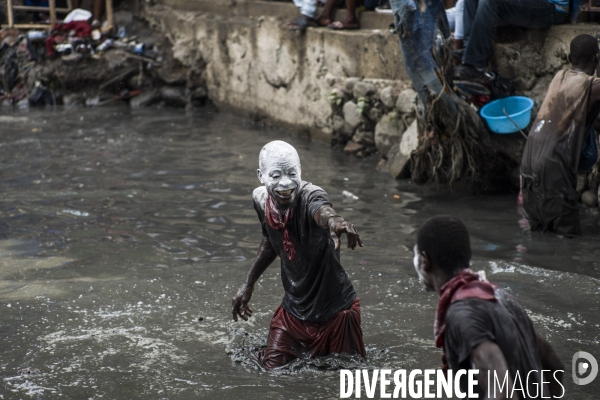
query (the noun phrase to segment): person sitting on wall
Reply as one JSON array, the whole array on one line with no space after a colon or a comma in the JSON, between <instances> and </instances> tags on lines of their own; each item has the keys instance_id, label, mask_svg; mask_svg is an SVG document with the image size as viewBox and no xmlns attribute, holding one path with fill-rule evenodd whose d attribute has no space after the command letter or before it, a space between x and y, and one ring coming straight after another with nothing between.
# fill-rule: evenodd
<instances>
[{"instance_id":1,"label":"person sitting on wall","mask_svg":"<svg viewBox=\"0 0 600 400\"><path fill-rule=\"evenodd\" d=\"M262 227L263 238L259 246L258 253L243 284L232 300L232 314L235 321L240 317L247 321L253 312L249 306L255 283L271 263L279 256L281 263L281 277L285 294L282 302L271 319L267 347L257 353L258 361L269 370L285 365L299 356L298 352L303 348L311 351L311 357L326 355L330 353L357 353L364 357L365 353L361 324L359 301L349 278L340 263L340 236L345 232L350 249L364 245L354 226L335 212L326 192L319 187L301 180L301 167L299 157L294 147L284 141L273 141L264 146L260 153L259 160L258 178L264 186L256 188L253 193L254 206Z\"/></svg>"},{"instance_id":2,"label":"person sitting on wall","mask_svg":"<svg viewBox=\"0 0 600 400\"><path fill-rule=\"evenodd\" d=\"M471 250L469 234L465 225L458 219L444 215L431 218L420 227L414 249L414 267L426 290L438 292L439 296L435 317L434 329L437 347L443 349L444 370L451 369L455 376L459 370L479 369L477 388L478 398L493 399L517 398L511 394L513 386L522 399L560 397L564 395L562 383L564 367L552 348L535 330L532 322L525 310L514 296L486 280L483 271L475 272L470 269ZM501 383L506 378L504 390L493 386L495 381L488 382L488 372L492 376L496 375ZM461 390L466 393L468 385L465 373L460 381Z\"/></svg>"},{"instance_id":3,"label":"person sitting on wall","mask_svg":"<svg viewBox=\"0 0 600 400\"><path fill-rule=\"evenodd\" d=\"M453 7L446 9L445 11L449 26L450 30L453 34L454 42L454 48L453 55L458 54L462 55L464 52L463 48L464 46L464 26L463 22L464 18L464 0L458 0Z\"/></svg>"},{"instance_id":4,"label":"person sitting on wall","mask_svg":"<svg viewBox=\"0 0 600 400\"><path fill-rule=\"evenodd\" d=\"M578 197L576 186L578 168L583 169L593 165L597 158L597 152L593 152L591 161L581 157L585 142L594 141L588 147L595 148L595 134L592 127L600 109L600 80L595 76L599 61L599 49L597 40L590 35L582 34L573 39L570 45L569 59L572 64L572 68L559 71L552 80L540 109L529 133L521 164L522 193L524 210L532 230L550 231L567 236L577 236L581 234Z\"/></svg>"},{"instance_id":5,"label":"person sitting on wall","mask_svg":"<svg viewBox=\"0 0 600 400\"><path fill-rule=\"evenodd\" d=\"M356 14L357 0L345 0L346 8L346 17L340 21L333 21L334 9L339 0L327 0L318 21L325 22L330 29L339 30L360 29L360 24Z\"/></svg>"},{"instance_id":6,"label":"person sitting on wall","mask_svg":"<svg viewBox=\"0 0 600 400\"><path fill-rule=\"evenodd\" d=\"M487 79L485 72L497 26L506 25L514 25L534 29L544 29L563 22L569 11L569 0L465 0L465 7L463 19L465 48L462 60L462 64L457 67L455 74L455 80L463 80L484 83Z\"/></svg>"},{"instance_id":7,"label":"person sitting on wall","mask_svg":"<svg viewBox=\"0 0 600 400\"><path fill-rule=\"evenodd\" d=\"M321 17L315 19L317 8L317 4L319 0L293 0L295 6L299 9L301 14L300 17L292 21L287 24L287 28L291 30L300 30L304 31L309 27L326 26L331 22L326 20Z\"/></svg>"}]
</instances>

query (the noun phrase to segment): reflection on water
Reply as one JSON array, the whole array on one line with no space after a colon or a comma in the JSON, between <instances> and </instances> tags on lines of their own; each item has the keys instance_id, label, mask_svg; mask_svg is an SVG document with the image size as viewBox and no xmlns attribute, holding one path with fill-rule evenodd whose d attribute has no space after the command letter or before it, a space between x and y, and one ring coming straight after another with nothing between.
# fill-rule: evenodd
<instances>
[{"instance_id":1,"label":"reflection on water","mask_svg":"<svg viewBox=\"0 0 600 400\"><path fill-rule=\"evenodd\" d=\"M419 189L405 181L398 182L374 170L375 159L355 160L322 144L276 131L260 130L230 116L207 111L190 114L179 111L103 108L88 110L31 111L1 116L0 183L3 195L0 206L0 331L4 340L0 343L1 398L146 398L244 398L248 399L339 398L339 368L439 368L441 352L433 347L432 323L436 297L422 290L413 271L411 250L417 227L430 216L445 212L465 220L472 234L475 269L485 269L491 279L519 296L542 334L548 337L568 369L574 352L584 349L600 359L600 250L597 212L583 211L584 239L570 240L522 232L513 196L476 197ZM256 287L252 302L255 313L250 322L233 323L229 314L230 299L241 284L262 237L250 197L257 185L256 172L259 148L272 139L284 139L297 147L303 164L303 177L329 191L336 210L357 226L367 246L353 251L343 248L342 261L360 296L367 360L346 356L298 360L277 373L264 373L251 361L254 350L265 344L269 319L283 296L277 263L268 269ZM600 379L588 386L574 386L567 370L566 387L568 399L597 399ZM357 201L341 193L346 190L358 197ZM24 367L40 373L19 374Z\"/></svg>"}]
</instances>

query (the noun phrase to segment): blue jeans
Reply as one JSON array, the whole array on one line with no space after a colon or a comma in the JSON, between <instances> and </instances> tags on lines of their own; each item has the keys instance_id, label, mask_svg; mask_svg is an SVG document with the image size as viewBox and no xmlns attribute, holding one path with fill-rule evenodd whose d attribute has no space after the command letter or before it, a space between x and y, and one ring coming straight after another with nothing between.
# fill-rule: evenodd
<instances>
[{"instance_id":1,"label":"blue jeans","mask_svg":"<svg viewBox=\"0 0 600 400\"><path fill-rule=\"evenodd\" d=\"M401 51L408 74L423 105L427 105L428 98L432 95L436 96L442 91L443 86L435 71L437 67L432 55L438 19L444 11L443 0L423 0L425 5L424 9L420 9L417 3L413 0L389 0L394 17L395 26L399 36Z\"/></svg>"},{"instance_id":2,"label":"blue jeans","mask_svg":"<svg viewBox=\"0 0 600 400\"><path fill-rule=\"evenodd\" d=\"M544 29L564 21L566 15L557 11L555 5L545 0L465 0L464 21L464 37L466 45L463 57L463 62L479 69L486 69L497 25L513 25L535 29Z\"/></svg>"}]
</instances>

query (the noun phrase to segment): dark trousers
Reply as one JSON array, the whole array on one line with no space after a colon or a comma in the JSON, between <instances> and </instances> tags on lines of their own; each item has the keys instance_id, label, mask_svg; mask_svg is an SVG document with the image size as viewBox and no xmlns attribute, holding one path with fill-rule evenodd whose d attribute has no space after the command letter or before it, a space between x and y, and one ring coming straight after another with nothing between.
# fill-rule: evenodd
<instances>
[{"instance_id":1,"label":"dark trousers","mask_svg":"<svg viewBox=\"0 0 600 400\"><path fill-rule=\"evenodd\" d=\"M513 25L535 29L543 29L562 22L567 15L556 11L555 5L545 0L465 0L465 6L463 18L464 26L464 35L466 46L463 58L463 62L479 69L486 68L497 26L502 25Z\"/></svg>"}]
</instances>

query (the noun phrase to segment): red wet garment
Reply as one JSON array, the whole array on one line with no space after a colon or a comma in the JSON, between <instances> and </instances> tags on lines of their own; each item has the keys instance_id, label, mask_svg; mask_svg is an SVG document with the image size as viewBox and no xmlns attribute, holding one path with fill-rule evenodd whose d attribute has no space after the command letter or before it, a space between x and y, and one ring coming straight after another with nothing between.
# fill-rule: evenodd
<instances>
[{"instance_id":1,"label":"red wet garment","mask_svg":"<svg viewBox=\"0 0 600 400\"><path fill-rule=\"evenodd\" d=\"M284 234L284 242L283 240L284 249L290 261L294 259L296 255L296 250L290 238L288 229L287 228L288 221L293 217L293 208L287 208L283 216L281 214L277 209L271 196L268 196L266 201L265 212L266 220L270 227L276 230L282 230Z\"/></svg>"},{"instance_id":2,"label":"red wet garment","mask_svg":"<svg viewBox=\"0 0 600 400\"><path fill-rule=\"evenodd\" d=\"M271 321L267 347L258 352L257 356L262 365L269 370L282 366L299 357L297 352L302 348L308 349L311 353L311 357L323 356L333 353L357 353L365 358L366 354L361 327L361 319L359 299L357 298L352 304L350 308L339 312L323 323L312 323L301 320L295 317L280 306L276 310Z\"/></svg>"},{"instance_id":3,"label":"red wet garment","mask_svg":"<svg viewBox=\"0 0 600 400\"><path fill-rule=\"evenodd\" d=\"M68 32L75 31L75 36L80 37L87 37L91 36L91 27L87 21L73 21L65 24L63 23L57 23L53 28L52 33L46 40L46 49L49 56L55 56L54 45L60 43L64 40L65 35L68 35Z\"/></svg>"},{"instance_id":4,"label":"red wet garment","mask_svg":"<svg viewBox=\"0 0 600 400\"><path fill-rule=\"evenodd\" d=\"M497 301L495 294L495 290L496 286L484 279L478 274L468 268L463 270L441 287L440 298L438 302L434 324L434 332L436 339L436 347L440 348L444 348L445 315L450 305L456 301L468 298L476 298L488 301ZM443 357L444 370L448 369L445 354Z\"/></svg>"}]
</instances>

